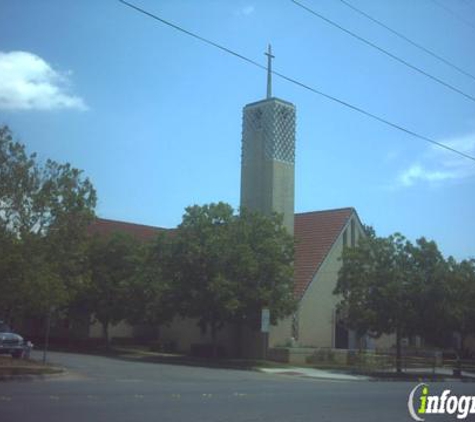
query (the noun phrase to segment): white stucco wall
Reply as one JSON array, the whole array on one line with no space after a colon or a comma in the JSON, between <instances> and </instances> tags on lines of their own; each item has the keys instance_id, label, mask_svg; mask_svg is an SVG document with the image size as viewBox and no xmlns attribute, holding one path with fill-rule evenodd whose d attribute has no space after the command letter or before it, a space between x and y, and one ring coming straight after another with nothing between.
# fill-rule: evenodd
<instances>
[{"instance_id":1,"label":"white stucco wall","mask_svg":"<svg viewBox=\"0 0 475 422\"><path fill-rule=\"evenodd\" d=\"M292 317L288 317L279 321L276 325L271 325L269 333L269 347L276 347L289 346L291 342L292 332Z\"/></svg>"},{"instance_id":2,"label":"white stucco wall","mask_svg":"<svg viewBox=\"0 0 475 422\"><path fill-rule=\"evenodd\" d=\"M333 292L336 286L338 278L338 272L341 267L340 259L343 248L343 233L347 229L347 235L348 245L351 241L350 228L352 219L355 225L356 239L363 233L363 228L354 212L336 240L305 293L300 302L298 314L299 322L299 331L298 344L303 347L335 347L335 311L339 298Z\"/></svg>"},{"instance_id":3,"label":"white stucco wall","mask_svg":"<svg viewBox=\"0 0 475 422\"><path fill-rule=\"evenodd\" d=\"M112 340L113 337L128 338L133 337L133 327L129 324L125 322L121 322L116 325L109 325L109 336ZM89 331L89 338L102 338L103 336L102 326L100 323L96 322L90 326Z\"/></svg>"}]
</instances>

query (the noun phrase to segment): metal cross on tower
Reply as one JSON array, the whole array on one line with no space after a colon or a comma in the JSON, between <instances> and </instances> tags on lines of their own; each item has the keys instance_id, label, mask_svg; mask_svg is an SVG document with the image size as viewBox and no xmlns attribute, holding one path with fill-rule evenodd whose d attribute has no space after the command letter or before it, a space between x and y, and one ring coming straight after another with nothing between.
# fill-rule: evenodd
<instances>
[{"instance_id":1,"label":"metal cross on tower","mask_svg":"<svg viewBox=\"0 0 475 422\"><path fill-rule=\"evenodd\" d=\"M272 54L272 49L270 43L268 46L268 51L264 54L268 57L267 72L267 99L271 98L272 96L272 59L276 57Z\"/></svg>"}]
</instances>

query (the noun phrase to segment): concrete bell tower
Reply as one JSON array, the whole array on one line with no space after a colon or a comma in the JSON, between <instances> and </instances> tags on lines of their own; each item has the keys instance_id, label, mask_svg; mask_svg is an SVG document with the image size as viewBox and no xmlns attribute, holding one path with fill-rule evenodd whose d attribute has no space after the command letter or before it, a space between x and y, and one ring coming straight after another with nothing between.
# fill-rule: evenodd
<instances>
[{"instance_id":1,"label":"concrete bell tower","mask_svg":"<svg viewBox=\"0 0 475 422\"><path fill-rule=\"evenodd\" d=\"M292 103L272 97L272 61L273 57L270 44L266 54L268 58L267 77L267 99L248 104L243 108L242 154L241 165L241 207L267 214L274 212L283 214L285 227L292 235L294 231L294 191L295 169L295 144L296 110Z\"/></svg>"}]
</instances>

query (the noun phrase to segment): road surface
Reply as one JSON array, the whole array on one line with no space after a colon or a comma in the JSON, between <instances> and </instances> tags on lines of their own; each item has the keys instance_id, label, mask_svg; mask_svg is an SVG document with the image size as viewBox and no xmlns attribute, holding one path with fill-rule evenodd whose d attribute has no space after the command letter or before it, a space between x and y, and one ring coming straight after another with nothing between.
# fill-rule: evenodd
<instances>
[{"instance_id":1,"label":"road surface","mask_svg":"<svg viewBox=\"0 0 475 422\"><path fill-rule=\"evenodd\" d=\"M289 422L294 421L411 421L407 408L408 395L416 383L406 382L343 381L309 379L297 376L266 374L258 372L134 362L111 358L73 354L50 353L50 361L68 367L68 374L30 381L12 381L0 382L0 422L68 422L125 421L136 422L201 421L205 422L224 421L236 422L255 421ZM454 393L475 395L475 383L435 383L430 386L433 394L449 387ZM426 421L458 420L453 416L427 416Z\"/></svg>"}]
</instances>

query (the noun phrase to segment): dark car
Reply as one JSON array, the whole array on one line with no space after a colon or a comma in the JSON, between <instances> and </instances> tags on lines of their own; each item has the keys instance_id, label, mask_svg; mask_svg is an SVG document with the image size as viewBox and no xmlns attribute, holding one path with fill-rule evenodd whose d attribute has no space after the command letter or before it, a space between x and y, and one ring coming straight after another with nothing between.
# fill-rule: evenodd
<instances>
[{"instance_id":1,"label":"dark car","mask_svg":"<svg viewBox=\"0 0 475 422\"><path fill-rule=\"evenodd\" d=\"M31 348L31 342L25 342L23 338L20 335L13 333L9 326L7 324L0 320L0 354L10 354L14 358L20 358L25 355L29 355L29 352Z\"/></svg>"}]
</instances>

